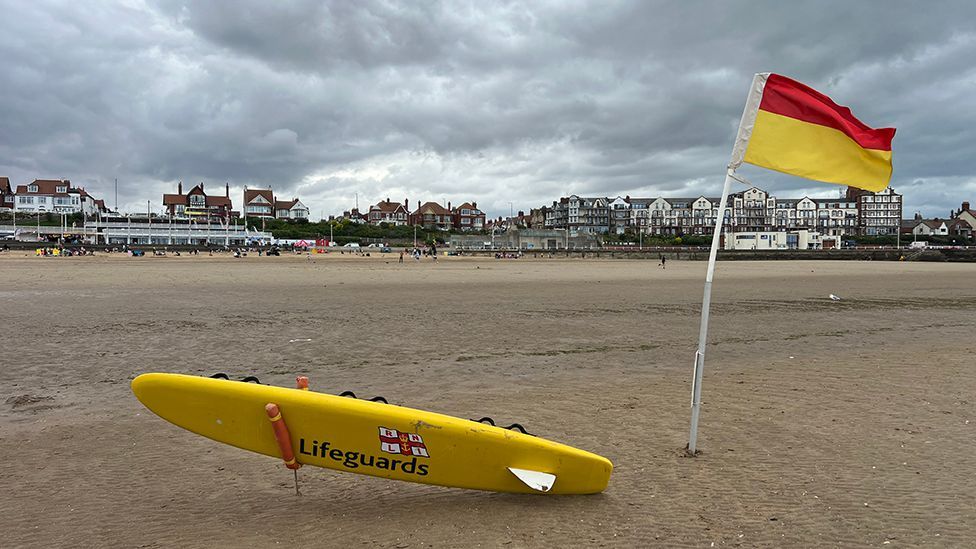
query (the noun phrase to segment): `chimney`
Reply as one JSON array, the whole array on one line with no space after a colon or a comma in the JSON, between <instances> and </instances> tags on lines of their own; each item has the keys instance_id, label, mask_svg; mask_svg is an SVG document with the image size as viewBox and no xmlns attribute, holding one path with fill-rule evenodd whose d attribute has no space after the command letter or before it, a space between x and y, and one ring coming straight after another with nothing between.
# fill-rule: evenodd
<instances>
[{"instance_id":1,"label":"chimney","mask_svg":"<svg viewBox=\"0 0 976 549\"><path fill-rule=\"evenodd\" d=\"M182 181L180 181L178 185L178 194L182 195L183 194L182 187Z\"/></svg>"},{"instance_id":2,"label":"chimney","mask_svg":"<svg viewBox=\"0 0 976 549\"><path fill-rule=\"evenodd\" d=\"M226 183L225 186L225 197L229 198L229 183Z\"/></svg>"},{"instance_id":3,"label":"chimney","mask_svg":"<svg viewBox=\"0 0 976 549\"><path fill-rule=\"evenodd\" d=\"M404 207L409 213L409 199L405 198L404 201Z\"/></svg>"},{"instance_id":4,"label":"chimney","mask_svg":"<svg viewBox=\"0 0 976 549\"><path fill-rule=\"evenodd\" d=\"M914 220L918 221L922 219L920 212L916 212L914 215Z\"/></svg>"},{"instance_id":5,"label":"chimney","mask_svg":"<svg viewBox=\"0 0 976 549\"><path fill-rule=\"evenodd\" d=\"M967 211L970 210L970 203L967 201L962 203L962 209L963 211Z\"/></svg>"},{"instance_id":6,"label":"chimney","mask_svg":"<svg viewBox=\"0 0 976 549\"><path fill-rule=\"evenodd\" d=\"M452 210L451 203L451 201L448 201L447 209L450 210Z\"/></svg>"},{"instance_id":7,"label":"chimney","mask_svg":"<svg viewBox=\"0 0 976 549\"><path fill-rule=\"evenodd\" d=\"M477 202L473 202L472 205L474 209L477 209Z\"/></svg>"},{"instance_id":8,"label":"chimney","mask_svg":"<svg viewBox=\"0 0 976 549\"><path fill-rule=\"evenodd\" d=\"M204 189L204 182L201 182L199 186L200 186L202 192Z\"/></svg>"}]
</instances>

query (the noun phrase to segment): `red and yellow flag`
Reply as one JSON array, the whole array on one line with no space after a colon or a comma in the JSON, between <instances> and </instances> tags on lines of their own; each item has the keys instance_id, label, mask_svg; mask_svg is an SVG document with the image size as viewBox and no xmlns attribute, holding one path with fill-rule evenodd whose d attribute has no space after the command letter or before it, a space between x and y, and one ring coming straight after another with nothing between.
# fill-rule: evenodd
<instances>
[{"instance_id":1,"label":"red and yellow flag","mask_svg":"<svg viewBox=\"0 0 976 549\"><path fill-rule=\"evenodd\" d=\"M743 161L758 166L814 180L851 186L877 192L884 189L890 181L892 171L891 143L895 133L895 128L874 129L855 118L848 107L838 105L825 95L801 83L777 74L764 73L756 75L733 156L733 165Z\"/></svg>"}]
</instances>

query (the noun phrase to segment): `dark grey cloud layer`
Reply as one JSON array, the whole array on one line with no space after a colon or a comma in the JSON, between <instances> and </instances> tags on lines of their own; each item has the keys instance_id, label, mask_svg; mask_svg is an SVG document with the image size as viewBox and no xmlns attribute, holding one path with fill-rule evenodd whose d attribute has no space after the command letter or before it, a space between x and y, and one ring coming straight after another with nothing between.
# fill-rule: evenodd
<instances>
[{"instance_id":1,"label":"dark grey cloud layer","mask_svg":"<svg viewBox=\"0 0 976 549\"><path fill-rule=\"evenodd\" d=\"M357 194L362 205L384 198L446 201L475 200L494 214L541 205L569 192L611 195L716 194L752 73L769 70L795 77L828 93L872 126L896 126L894 188L906 193L906 208L941 217L963 200L976 201L976 65L976 8L970 2L806 2L510 2L256 1L91 3L0 0L0 173L20 182L37 177L68 177L112 201L112 179L120 178L120 205L139 209L179 181L274 187L282 195L300 195L317 217L351 207ZM746 168L747 178L780 194L832 196L841 188Z\"/></svg>"}]
</instances>

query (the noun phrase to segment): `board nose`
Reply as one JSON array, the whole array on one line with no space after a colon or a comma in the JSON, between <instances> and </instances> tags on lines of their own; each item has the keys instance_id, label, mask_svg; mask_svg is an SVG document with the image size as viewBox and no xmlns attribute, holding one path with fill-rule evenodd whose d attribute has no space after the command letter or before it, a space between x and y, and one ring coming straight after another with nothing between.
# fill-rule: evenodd
<instances>
[{"instance_id":1,"label":"board nose","mask_svg":"<svg viewBox=\"0 0 976 549\"><path fill-rule=\"evenodd\" d=\"M150 374L141 374L132 380L131 384L131 388L135 396L143 403L143 396L145 393L146 386L150 383L149 378Z\"/></svg>"},{"instance_id":2,"label":"board nose","mask_svg":"<svg viewBox=\"0 0 976 549\"><path fill-rule=\"evenodd\" d=\"M139 401L148 408L152 409L149 401L155 389L165 384L166 380L166 374L156 373L144 373L133 379L131 383L131 388L134 394Z\"/></svg>"}]
</instances>

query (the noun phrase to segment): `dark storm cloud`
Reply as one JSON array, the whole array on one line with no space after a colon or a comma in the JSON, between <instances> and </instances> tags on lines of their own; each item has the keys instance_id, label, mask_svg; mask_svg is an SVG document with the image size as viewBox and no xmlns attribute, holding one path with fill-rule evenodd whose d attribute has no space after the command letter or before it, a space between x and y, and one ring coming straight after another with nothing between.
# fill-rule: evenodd
<instances>
[{"instance_id":1,"label":"dark storm cloud","mask_svg":"<svg viewBox=\"0 0 976 549\"><path fill-rule=\"evenodd\" d=\"M316 215L352 207L358 192L361 207L382 198L447 201L475 200L494 215L541 205L568 193L638 196L716 194L752 73L768 69L798 78L833 96L872 126L896 126L894 188L906 193L906 207L937 216L975 197L976 100L973 96L976 10L967 3L818 2L668 3L636 2L258 2L254 1L74 3L0 1L0 172L20 183L35 177L67 177L109 197L114 176L122 181L120 203L136 207L183 182L230 183L236 197L243 185L272 185L281 195L300 195ZM840 189L746 167L743 172L752 181L783 195L833 196Z\"/></svg>"}]
</instances>

